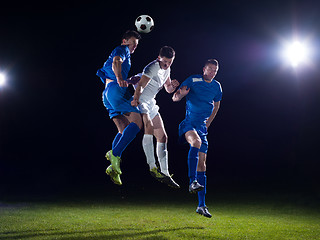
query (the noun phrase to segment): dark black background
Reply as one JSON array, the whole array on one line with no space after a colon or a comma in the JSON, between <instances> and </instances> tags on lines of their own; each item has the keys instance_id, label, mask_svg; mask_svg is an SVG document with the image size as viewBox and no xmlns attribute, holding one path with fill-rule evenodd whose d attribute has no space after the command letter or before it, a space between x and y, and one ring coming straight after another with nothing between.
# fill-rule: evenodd
<instances>
[{"instance_id":1,"label":"dark black background","mask_svg":"<svg viewBox=\"0 0 320 240\"><path fill-rule=\"evenodd\" d=\"M230 1L189 2L145 1L111 3L107 1L96 1L85 3L77 1L36 3L32 2L5 4L1 5L0 26L0 69L7 73L7 86L0 89L0 183L2 193L13 193L33 189L39 192L56 191L80 188L85 189L104 188L117 189L104 173L107 164L103 155L109 150L117 130L100 100L104 86L95 74L115 47L120 44L122 34L129 29L135 29L134 22L139 15L146 14L152 16L155 22L155 29L149 34L142 34L143 38L132 57L131 75L141 72L144 66L157 57L159 49L166 44L176 49L176 58L172 66L172 76L181 82L192 74L201 73L204 61L209 58L219 59L220 69L216 78L222 85L224 94L218 114L209 130L209 148L207 166L209 188L232 189L236 187L289 189L294 190L308 189L313 192L319 192L319 132L320 108L319 52L320 8L318 1ZM172 103L170 95L163 91L158 94L157 99L169 138L168 146L170 171L175 174L174 178L184 189L187 185L187 159L188 146L177 145L177 129L184 116L184 102ZM142 131L124 152L122 165L124 186L136 188L161 187L150 177L141 144ZM290 41L295 36L313 43L311 63L299 65L295 70L279 57L284 41Z\"/></svg>"}]
</instances>

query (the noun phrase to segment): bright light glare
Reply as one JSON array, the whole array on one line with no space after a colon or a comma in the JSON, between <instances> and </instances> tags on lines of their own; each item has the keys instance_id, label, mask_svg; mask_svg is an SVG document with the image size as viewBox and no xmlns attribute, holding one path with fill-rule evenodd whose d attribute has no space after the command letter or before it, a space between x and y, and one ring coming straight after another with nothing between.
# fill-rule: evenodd
<instances>
[{"instance_id":1,"label":"bright light glare","mask_svg":"<svg viewBox=\"0 0 320 240\"><path fill-rule=\"evenodd\" d=\"M0 87L4 85L5 83L5 75L2 73L0 73Z\"/></svg>"},{"instance_id":2,"label":"bright light glare","mask_svg":"<svg viewBox=\"0 0 320 240\"><path fill-rule=\"evenodd\" d=\"M284 55L287 60L289 60L289 61L293 67L297 67L300 63L306 62L308 59L308 57L309 51L307 46L298 41L296 41L291 44L288 44L285 50Z\"/></svg>"}]
</instances>

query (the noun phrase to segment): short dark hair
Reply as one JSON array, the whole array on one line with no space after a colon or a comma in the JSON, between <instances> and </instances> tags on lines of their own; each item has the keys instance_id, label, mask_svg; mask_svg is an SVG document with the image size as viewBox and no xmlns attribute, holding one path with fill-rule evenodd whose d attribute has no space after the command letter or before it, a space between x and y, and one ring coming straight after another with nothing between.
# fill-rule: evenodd
<instances>
[{"instance_id":1,"label":"short dark hair","mask_svg":"<svg viewBox=\"0 0 320 240\"><path fill-rule=\"evenodd\" d=\"M217 60L215 59L209 59L205 62L204 66L205 68L208 64L212 64L218 67L219 67L219 64Z\"/></svg>"},{"instance_id":2,"label":"short dark hair","mask_svg":"<svg viewBox=\"0 0 320 240\"><path fill-rule=\"evenodd\" d=\"M141 39L141 35L137 32L133 30L129 30L127 31L123 34L122 39L123 41L123 39L128 40L132 37L133 37L139 40Z\"/></svg>"},{"instance_id":3,"label":"short dark hair","mask_svg":"<svg viewBox=\"0 0 320 240\"><path fill-rule=\"evenodd\" d=\"M161 48L159 54L160 57L172 58L175 56L175 52L173 48L169 46L165 46Z\"/></svg>"}]
</instances>

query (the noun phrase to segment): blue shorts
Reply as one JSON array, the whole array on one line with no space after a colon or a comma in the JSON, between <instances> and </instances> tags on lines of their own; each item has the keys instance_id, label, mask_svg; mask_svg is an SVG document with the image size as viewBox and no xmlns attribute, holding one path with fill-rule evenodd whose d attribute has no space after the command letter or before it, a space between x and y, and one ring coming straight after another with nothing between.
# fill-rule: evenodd
<instances>
[{"instance_id":1,"label":"blue shorts","mask_svg":"<svg viewBox=\"0 0 320 240\"><path fill-rule=\"evenodd\" d=\"M131 106L131 102L133 99L128 87L120 87L117 82L110 82L107 86L105 90L103 91L102 98L103 103L107 110L108 110L110 119L118 115L122 115L126 113L133 112L135 112L140 113L137 107L135 107Z\"/></svg>"},{"instance_id":2,"label":"blue shorts","mask_svg":"<svg viewBox=\"0 0 320 240\"><path fill-rule=\"evenodd\" d=\"M179 125L179 143L183 144L187 142L185 138L185 133L191 130L192 130L196 131L200 138L202 142L199 152L207 153L208 147L207 134L207 128L205 124L205 123L198 125L194 124L194 122L190 120L184 119Z\"/></svg>"}]
</instances>

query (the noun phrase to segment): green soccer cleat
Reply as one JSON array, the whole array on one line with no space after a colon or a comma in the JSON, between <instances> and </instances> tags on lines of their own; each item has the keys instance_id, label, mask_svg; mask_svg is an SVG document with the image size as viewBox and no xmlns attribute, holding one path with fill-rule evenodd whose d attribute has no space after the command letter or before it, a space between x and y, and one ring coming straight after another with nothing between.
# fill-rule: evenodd
<instances>
[{"instance_id":1,"label":"green soccer cleat","mask_svg":"<svg viewBox=\"0 0 320 240\"><path fill-rule=\"evenodd\" d=\"M106 174L110 176L111 180L116 184L118 185L122 185L122 182L120 178L120 175L113 170L112 165L110 165L106 170Z\"/></svg>"},{"instance_id":2,"label":"green soccer cleat","mask_svg":"<svg viewBox=\"0 0 320 240\"><path fill-rule=\"evenodd\" d=\"M121 161L120 157L114 156L112 150L111 150L107 152L106 156L107 160L109 160L111 162L112 168L117 174L122 174L120 167L120 163Z\"/></svg>"}]
</instances>

